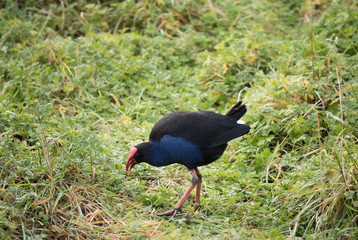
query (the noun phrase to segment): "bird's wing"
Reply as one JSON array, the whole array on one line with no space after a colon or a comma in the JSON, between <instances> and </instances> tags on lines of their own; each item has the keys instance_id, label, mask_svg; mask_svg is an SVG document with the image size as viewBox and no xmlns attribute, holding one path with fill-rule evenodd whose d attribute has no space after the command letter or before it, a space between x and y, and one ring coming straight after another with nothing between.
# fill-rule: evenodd
<instances>
[{"instance_id":1,"label":"bird's wing","mask_svg":"<svg viewBox=\"0 0 358 240\"><path fill-rule=\"evenodd\" d=\"M151 132L149 139L153 141L160 140L164 135L168 135L179 138L183 138L198 145L202 149L218 146L226 143L231 140L247 133L251 128L245 124L237 124L235 119L219 114L213 112L203 111L192 112L184 111L179 111L166 115L156 123Z\"/></svg>"},{"instance_id":2,"label":"bird's wing","mask_svg":"<svg viewBox=\"0 0 358 240\"><path fill-rule=\"evenodd\" d=\"M227 143L227 142L244 135L250 131L250 126L246 124L235 124L237 125L233 128L227 129L229 130L222 133L223 134L218 135L214 143L213 144L214 146L218 146Z\"/></svg>"}]
</instances>

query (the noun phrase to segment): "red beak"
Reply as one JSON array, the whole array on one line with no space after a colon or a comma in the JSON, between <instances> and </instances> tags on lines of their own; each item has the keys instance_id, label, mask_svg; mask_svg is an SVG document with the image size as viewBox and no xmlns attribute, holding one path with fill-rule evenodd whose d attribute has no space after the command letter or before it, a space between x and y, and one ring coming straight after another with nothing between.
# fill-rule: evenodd
<instances>
[{"instance_id":1,"label":"red beak","mask_svg":"<svg viewBox=\"0 0 358 240\"><path fill-rule=\"evenodd\" d=\"M136 152L137 152L137 148L133 147L130 151L129 154L128 161L126 165L126 172L129 172L133 166L137 164L137 163L134 158L133 158Z\"/></svg>"}]
</instances>

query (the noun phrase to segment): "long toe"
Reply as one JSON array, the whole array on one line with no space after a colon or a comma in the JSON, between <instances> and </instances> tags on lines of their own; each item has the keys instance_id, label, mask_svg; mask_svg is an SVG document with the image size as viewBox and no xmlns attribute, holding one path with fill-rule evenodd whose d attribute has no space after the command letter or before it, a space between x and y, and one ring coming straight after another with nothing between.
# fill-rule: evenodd
<instances>
[{"instance_id":1,"label":"long toe","mask_svg":"<svg viewBox=\"0 0 358 240\"><path fill-rule=\"evenodd\" d=\"M194 213L199 210L201 209L201 205L199 205L201 204L197 205L194 207L194 212L193 210Z\"/></svg>"},{"instance_id":2,"label":"long toe","mask_svg":"<svg viewBox=\"0 0 358 240\"><path fill-rule=\"evenodd\" d=\"M162 216L167 216L172 215L171 218L175 217L175 216L179 210L178 208L174 208L174 209L169 210L161 213L157 215Z\"/></svg>"}]
</instances>

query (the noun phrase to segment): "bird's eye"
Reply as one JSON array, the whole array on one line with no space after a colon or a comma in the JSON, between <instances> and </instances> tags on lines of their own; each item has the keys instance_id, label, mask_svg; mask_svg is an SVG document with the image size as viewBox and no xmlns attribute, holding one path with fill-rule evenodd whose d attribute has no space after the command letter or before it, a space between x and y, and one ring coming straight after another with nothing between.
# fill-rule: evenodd
<instances>
[{"instance_id":1,"label":"bird's eye","mask_svg":"<svg viewBox=\"0 0 358 240\"><path fill-rule=\"evenodd\" d=\"M137 152L134 156L134 158L138 158L142 157L142 154L139 152Z\"/></svg>"}]
</instances>

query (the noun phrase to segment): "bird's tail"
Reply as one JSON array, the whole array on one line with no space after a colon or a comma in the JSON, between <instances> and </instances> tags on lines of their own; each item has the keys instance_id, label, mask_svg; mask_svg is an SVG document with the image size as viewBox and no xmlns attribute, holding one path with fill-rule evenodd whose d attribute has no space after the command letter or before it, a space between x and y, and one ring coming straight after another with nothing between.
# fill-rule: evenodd
<instances>
[{"instance_id":1,"label":"bird's tail","mask_svg":"<svg viewBox=\"0 0 358 240\"><path fill-rule=\"evenodd\" d=\"M237 120L238 120L243 116L244 116L247 110L246 106L244 105L242 105L242 101L238 101L225 115L233 118Z\"/></svg>"}]
</instances>

